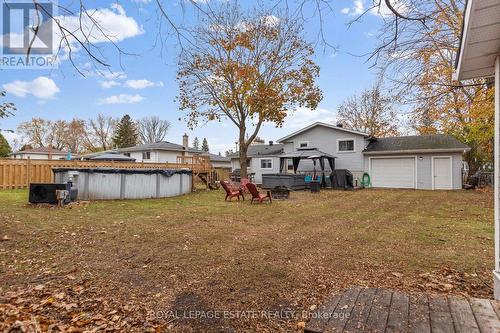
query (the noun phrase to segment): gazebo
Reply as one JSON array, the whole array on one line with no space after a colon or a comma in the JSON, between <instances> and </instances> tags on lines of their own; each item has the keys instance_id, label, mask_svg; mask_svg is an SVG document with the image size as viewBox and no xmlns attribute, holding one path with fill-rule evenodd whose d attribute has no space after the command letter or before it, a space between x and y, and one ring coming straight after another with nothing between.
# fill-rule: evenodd
<instances>
[{"instance_id":1,"label":"gazebo","mask_svg":"<svg viewBox=\"0 0 500 333\"><path fill-rule=\"evenodd\" d=\"M308 160L312 160L314 167L314 174L316 171L316 165L319 160L322 175L321 182L323 187L326 186L325 171L325 160L327 160L332 171L335 170L335 157L327 153L323 152L316 148L300 148L293 152L287 153L280 155L280 173L283 173L286 164L286 160L291 159L293 163L293 168L295 175L301 160L307 159ZM313 175L316 176L316 174Z\"/></svg>"}]
</instances>

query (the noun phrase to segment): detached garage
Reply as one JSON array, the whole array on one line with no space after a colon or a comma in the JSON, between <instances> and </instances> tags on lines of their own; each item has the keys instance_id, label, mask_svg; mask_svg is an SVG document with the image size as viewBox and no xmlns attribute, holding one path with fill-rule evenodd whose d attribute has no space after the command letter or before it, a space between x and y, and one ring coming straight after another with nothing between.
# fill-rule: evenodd
<instances>
[{"instance_id":1,"label":"detached garage","mask_svg":"<svg viewBox=\"0 0 500 333\"><path fill-rule=\"evenodd\" d=\"M426 136L411 136L375 139L374 137L363 152L365 163L365 171L369 173L373 187L380 188L397 188L443 190L462 189L462 182L463 154L471 149L453 137L445 135L430 135Z\"/></svg>"}]
</instances>

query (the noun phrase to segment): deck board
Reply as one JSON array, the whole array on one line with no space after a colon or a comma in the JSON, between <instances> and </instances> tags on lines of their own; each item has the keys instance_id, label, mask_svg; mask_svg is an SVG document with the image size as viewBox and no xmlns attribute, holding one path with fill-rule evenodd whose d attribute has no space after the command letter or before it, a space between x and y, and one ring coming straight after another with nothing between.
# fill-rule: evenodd
<instances>
[{"instance_id":1,"label":"deck board","mask_svg":"<svg viewBox=\"0 0 500 333\"><path fill-rule=\"evenodd\" d=\"M448 303L448 299L444 296L433 296L429 298L429 302L431 325L431 329L433 333L455 333L453 321Z\"/></svg>"},{"instance_id":2,"label":"deck board","mask_svg":"<svg viewBox=\"0 0 500 333\"><path fill-rule=\"evenodd\" d=\"M416 295L410 297L409 323L409 331L413 333L430 333L431 331L430 323L429 304L427 295Z\"/></svg>"},{"instance_id":3,"label":"deck board","mask_svg":"<svg viewBox=\"0 0 500 333\"><path fill-rule=\"evenodd\" d=\"M481 332L500 332L500 322L489 300L474 298L470 300L470 304L474 313L476 319Z\"/></svg>"},{"instance_id":4,"label":"deck board","mask_svg":"<svg viewBox=\"0 0 500 333\"><path fill-rule=\"evenodd\" d=\"M351 313L354 307L362 288L358 287L354 287L347 290L342 296L336 308L334 313L328 322L325 328L324 332L342 332L347 322L350 318Z\"/></svg>"},{"instance_id":5,"label":"deck board","mask_svg":"<svg viewBox=\"0 0 500 333\"><path fill-rule=\"evenodd\" d=\"M478 333L480 332L471 307L468 301L463 298L454 297L449 299L449 303L452 316L455 327L456 333Z\"/></svg>"},{"instance_id":6,"label":"deck board","mask_svg":"<svg viewBox=\"0 0 500 333\"><path fill-rule=\"evenodd\" d=\"M398 292L394 292L393 295L391 305L387 322L386 333L404 333L408 332L409 306L409 297L402 293Z\"/></svg>"},{"instance_id":7,"label":"deck board","mask_svg":"<svg viewBox=\"0 0 500 333\"><path fill-rule=\"evenodd\" d=\"M491 300L440 295L410 294L386 289L366 288L354 286L327 299L325 303L317 309L317 313L326 313L328 316L315 316L306 324L305 333L348 332L376 332L449 333L475 333L500 332L500 303Z\"/></svg>"},{"instance_id":8,"label":"deck board","mask_svg":"<svg viewBox=\"0 0 500 333\"><path fill-rule=\"evenodd\" d=\"M372 303L376 293L376 289L369 288L361 290L355 305L353 309L349 320L344 329L344 332L348 332L352 333L359 332L363 332L367 320L369 315Z\"/></svg>"},{"instance_id":9,"label":"deck board","mask_svg":"<svg viewBox=\"0 0 500 333\"><path fill-rule=\"evenodd\" d=\"M319 333L323 332L325 327L332 315L342 295L343 294L336 294L331 297L322 305L318 307L318 310L313 313L308 323L306 333Z\"/></svg>"},{"instance_id":10,"label":"deck board","mask_svg":"<svg viewBox=\"0 0 500 333\"><path fill-rule=\"evenodd\" d=\"M366 328L371 330L375 333L384 332L387 325L387 320L389 313L390 306L392 298L392 291L384 289L379 289L376 293L367 322Z\"/></svg>"}]
</instances>

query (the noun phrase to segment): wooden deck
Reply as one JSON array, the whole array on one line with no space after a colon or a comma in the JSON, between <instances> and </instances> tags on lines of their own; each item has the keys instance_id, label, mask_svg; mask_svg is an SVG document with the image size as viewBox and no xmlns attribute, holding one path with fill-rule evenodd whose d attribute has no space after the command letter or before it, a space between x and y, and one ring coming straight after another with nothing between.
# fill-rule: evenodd
<instances>
[{"instance_id":1,"label":"wooden deck","mask_svg":"<svg viewBox=\"0 0 500 333\"><path fill-rule=\"evenodd\" d=\"M474 298L468 299L456 296L410 295L400 292L383 289L353 287L329 298L323 305L319 307L306 326L305 331L310 333L327 332L407 332L424 333L428 332L457 333L473 333L500 332L500 302Z\"/></svg>"}]
</instances>

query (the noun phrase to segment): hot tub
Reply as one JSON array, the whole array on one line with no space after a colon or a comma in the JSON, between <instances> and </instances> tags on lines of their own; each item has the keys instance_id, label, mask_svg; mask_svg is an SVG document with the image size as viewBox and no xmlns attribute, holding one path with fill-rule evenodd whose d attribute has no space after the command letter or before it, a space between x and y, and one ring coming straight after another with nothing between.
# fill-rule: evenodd
<instances>
[{"instance_id":1,"label":"hot tub","mask_svg":"<svg viewBox=\"0 0 500 333\"><path fill-rule=\"evenodd\" d=\"M188 169L131 169L97 168L78 169L68 168L53 168L55 183L65 183L69 181L73 181L73 186L78 189L78 200L100 200L123 199L137 199L160 198L177 196L190 193L192 188L192 171Z\"/></svg>"},{"instance_id":2,"label":"hot tub","mask_svg":"<svg viewBox=\"0 0 500 333\"><path fill-rule=\"evenodd\" d=\"M286 187L293 190L300 190L305 188L306 186L305 182L304 175L296 174L262 174L262 188L268 189L272 189L276 187Z\"/></svg>"}]
</instances>

